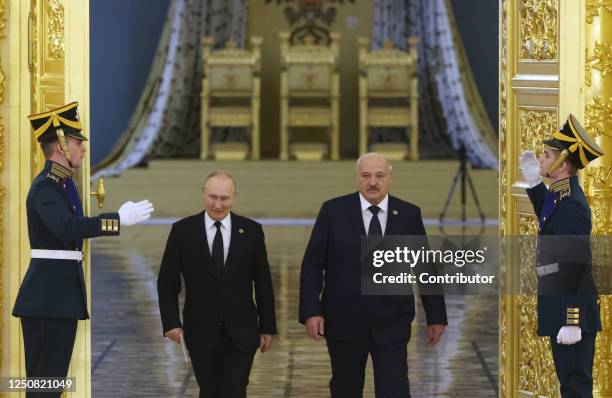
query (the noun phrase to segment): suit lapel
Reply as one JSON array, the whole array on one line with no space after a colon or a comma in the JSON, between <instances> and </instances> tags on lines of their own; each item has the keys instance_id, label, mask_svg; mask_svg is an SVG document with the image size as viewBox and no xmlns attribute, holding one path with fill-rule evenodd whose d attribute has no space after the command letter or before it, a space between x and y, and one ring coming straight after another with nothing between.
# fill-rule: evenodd
<instances>
[{"instance_id":1,"label":"suit lapel","mask_svg":"<svg viewBox=\"0 0 612 398\"><path fill-rule=\"evenodd\" d=\"M401 222L400 224L399 212L395 198L389 195L386 226L384 233L385 236L390 235L401 235L400 230Z\"/></svg>"},{"instance_id":2,"label":"suit lapel","mask_svg":"<svg viewBox=\"0 0 612 398\"><path fill-rule=\"evenodd\" d=\"M350 197L349 216L353 224L354 231L357 231L358 235L362 236L366 235L365 227L363 221L363 217L361 208L361 204L359 195L359 191Z\"/></svg>"},{"instance_id":3,"label":"suit lapel","mask_svg":"<svg viewBox=\"0 0 612 398\"><path fill-rule=\"evenodd\" d=\"M242 240L246 232L239 218L232 212L230 213L231 219L231 233L227 257L225 262L224 269L224 274L227 273L232 272L233 268L233 259L235 255L233 254L236 250L240 250L242 246Z\"/></svg>"}]
</instances>

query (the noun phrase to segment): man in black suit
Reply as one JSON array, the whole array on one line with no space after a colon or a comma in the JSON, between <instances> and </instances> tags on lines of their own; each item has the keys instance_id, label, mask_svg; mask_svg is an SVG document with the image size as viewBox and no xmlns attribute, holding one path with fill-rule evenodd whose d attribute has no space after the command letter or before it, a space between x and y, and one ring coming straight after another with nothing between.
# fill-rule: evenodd
<instances>
[{"instance_id":1,"label":"man in black suit","mask_svg":"<svg viewBox=\"0 0 612 398\"><path fill-rule=\"evenodd\" d=\"M382 155L369 152L357 161L357 184L359 192L332 199L323 204L316 220L301 266L299 318L305 325L308 335L316 341L325 336L331 361L332 374L330 389L332 398L347 398L362 397L368 353L372 356L374 371L376 398L410 398L409 383L407 373L407 346L411 333L411 323L415 315L415 296L366 296L360 294L360 245L362 236L389 235L426 235L420 211L417 206L388 195L391 179L391 166ZM444 296L423 296L421 298L426 313L428 342L433 345L439 341L447 323Z\"/></svg>"},{"instance_id":2,"label":"man in black suit","mask_svg":"<svg viewBox=\"0 0 612 398\"><path fill-rule=\"evenodd\" d=\"M190 354L196 378L200 387L200 397L214 398L245 397L250 372L256 350L260 347L262 354L270 348L276 329L274 294L262 227L259 223L230 211L237 194L235 181L229 172L215 171L207 177L202 186L205 211L178 221L172 227L163 257L158 277L158 296L164 335L179 344L184 333L185 343ZM181 273L185 282L185 298L182 324L180 319L178 295L181 289ZM253 300L253 287L255 291L255 304Z\"/></svg>"}]
</instances>

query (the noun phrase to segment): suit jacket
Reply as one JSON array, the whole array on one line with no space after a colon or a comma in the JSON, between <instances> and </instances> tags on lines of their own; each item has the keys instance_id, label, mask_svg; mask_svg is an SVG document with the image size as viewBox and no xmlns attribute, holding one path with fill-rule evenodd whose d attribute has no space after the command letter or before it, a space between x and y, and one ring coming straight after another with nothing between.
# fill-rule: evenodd
<instances>
[{"instance_id":1,"label":"suit jacket","mask_svg":"<svg viewBox=\"0 0 612 398\"><path fill-rule=\"evenodd\" d=\"M301 266L300 287L299 320L302 324L311 316L323 316L325 320L325 335L327 339L365 341L371 332L375 341L394 341L402 339L409 340L411 323L415 315L415 300L413 295L395 296L361 296L360 271L361 236L366 235L358 192L347 195L331 199L323 204L316 220ZM426 235L419 207L389 195L387 222L385 235ZM444 296L421 296L428 324L447 324Z\"/></svg>"},{"instance_id":2,"label":"suit jacket","mask_svg":"<svg viewBox=\"0 0 612 398\"><path fill-rule=\"evenodd\" d=\"M225 324L227 331L235 345L243 351L255 351L260 345L259 334L276 334L275 307L273 288L265 245L263 229L259 223L231 212L232 229L229 248L222 275L219 277L210 253L205 230L204 212L176 221L170 232L158 275L158 294L160 311L164 333L174 328L183 327L185 341L190 352L211 351L215 349L221 321ZM178 295L181 289L181 274L185 283L185 297L182 323L179 314L179 302ZM255 289L255 303L253 299L253 289Z\"/></svg>"},{"instance_id":3,"label":"suit jacket","mask_svg":"<svg viewBox=\"0 0 612 398\"><path fill-rule=\"evenodd\" d=\"M47 161L42 171L33 181L26 200L26 208L30 248L35 249L81 251L83 239L101 236L119 235L120 231L118 213L108 213L95 217L83 217L81 205L72 181L70 170L52 161ZM74 260L32 258L19 290L12 314L18 316L77 319L89 319L82 262Z\"/></svg>"},{"instance_id":4,"label":"suit jacket","mask_svg":"<svg viewBox=\"0 0 612 398\"><path fill-rule=\"evenodd\" d=\"M591 210L576 176L551 184L549 191L543 182L527 191L539 221L537 265L544 266L552 264L556 265L555 271L538 277L538 335L543 336L556 336L562 326L580 326L584 332L595 332L602 329L597 298L597 290L593 280L589 237L592 228Z\"/></svg>"}]
</instances>

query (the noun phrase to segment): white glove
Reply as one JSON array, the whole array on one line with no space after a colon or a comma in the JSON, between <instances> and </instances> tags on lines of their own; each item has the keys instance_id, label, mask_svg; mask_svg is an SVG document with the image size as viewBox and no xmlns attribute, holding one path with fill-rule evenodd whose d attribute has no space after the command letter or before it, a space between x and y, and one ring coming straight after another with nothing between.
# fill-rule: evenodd
<instances>
[{"instance_id":1,"label":"white glove","mask_svg":"<svg viewBox=\"0 0 612 398\"><path fill-rule=\"evenodd\" d=\"M540 173L540 165L538 161L534 152L530 151L527 151L520 155L519 159L520 169L526 182L527 182L530 188L537 186L542 180Z\"/></svg>"},{"instance_id":2,"label":"white glove","mask_svg":"<svg viewBox=\"0 0 612 398\"><path fill-rule=\"evenodd\" d=\"M135 203L131 201L126 202L120 207L118 211L120 218L120 226L131 226L146 220L150 218L152 212L154 211L153 204L147 200L145 200Z\"/></svg>"},{"instance_id":3,"label":"white glove","mask_svg":"<svg viewBox=\"0 0 612 398\"><path fill-rule=\"evenodd\" d=\"M565 326L561 327L557 336L557 343L560 344L571 345L581 341L581 328L578 326Z\"/></svg>"}]
</instances>

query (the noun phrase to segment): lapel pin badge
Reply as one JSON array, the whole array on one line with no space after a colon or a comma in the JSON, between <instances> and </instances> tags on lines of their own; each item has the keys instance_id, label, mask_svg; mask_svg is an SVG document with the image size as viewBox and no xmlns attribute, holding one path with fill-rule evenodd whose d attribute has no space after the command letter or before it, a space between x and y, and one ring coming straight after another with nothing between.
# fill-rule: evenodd
<instances>
[{"instance_id":1,"label":"lapel pin badge","mask_svg":"<svg viewBox=\"0 0 612 398\"><path fill-rule=\"evenodd\" d=\"M393 210L392 213L393 215L397 215L400 213L396 210Z\"/></svg>"},{"instance_id":2,"label":"lapel pin badge","mask_svg":"<svg viewBox=\"0 0 612 398\"><path fill-rule=\"evenodd\" d=\"M238 230L240 234L243 234L244 232L245 231L241 228Z\"/></svg>"}]
</instances>

